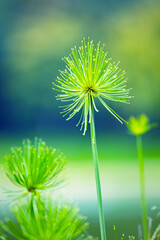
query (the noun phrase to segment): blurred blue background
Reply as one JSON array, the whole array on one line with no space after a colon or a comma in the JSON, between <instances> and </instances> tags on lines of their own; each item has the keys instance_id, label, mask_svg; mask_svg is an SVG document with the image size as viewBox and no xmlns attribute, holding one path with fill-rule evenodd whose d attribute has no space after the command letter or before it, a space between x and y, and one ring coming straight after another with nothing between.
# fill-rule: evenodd
<instances>
[{"instance_id":1,"label":"blurred blue background","mask_svg":"<svg viewBox=\"0 0 160 240\"><path fill-rule=\"evenodd\" d=\"M65 195L78 202L82 213L86 215L91 223L90 232L95 235L99 235L98 221L91 150L89 140L89 130L85 137L75 126L78 120L78 116L68 122L60 115L59 103L55 99L55 93L52 89L52 83L59 74L58 70L66 68L61 58L68 55L73 46L79 46L83 37L90 37L96 43L100 41L105 44L105 49L114 61L120 61L120 68L126 70L128 81L128 87L132 88L131 93L133 97L130 105L110 103L111 107L119 113L123 118L127 119L132 115L136 116L142 113L146 113L151 121L159 122L160 116L160 27L160 1L141 0L137 1L117 0L113 1L109 0L73 0L31 0L27 1L15 0L0 1L0 157L2 162L5 154L8 154L11 146L20 145L23 139L28 137L32 139L36 136L41 137L49 144L63 151L68 161L69 174L71 178L69 186L64 189ZM106 110L99 106L100 111L96 116L96 124L100 162L100 166L102 170L102 183L104 191L104 201L106 216L106 221L109 225L108 235L113 239L112 225L117 224L118 232L137 236L137 226L140 221L139 190L135 138L129 135L127 129L109 114ZM148 209L160 200L160 194L157 188L160 178L158 173L160 156L160 129L157 128L144 137L144 146L146 162L146 173L148 204ZM5 177L1 177L2 183L6 182Z\"/></svg>"}]
</instances>

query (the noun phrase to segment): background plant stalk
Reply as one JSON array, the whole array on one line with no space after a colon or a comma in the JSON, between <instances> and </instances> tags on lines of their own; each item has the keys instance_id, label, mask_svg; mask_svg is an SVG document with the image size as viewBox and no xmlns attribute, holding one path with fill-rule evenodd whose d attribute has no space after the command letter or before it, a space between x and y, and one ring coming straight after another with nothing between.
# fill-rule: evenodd
<instances>
[{"instance_id":1,"label":"background plant stalk","mask_svg":"<svg viewBox=\"0 0 160 240\"><path fill-rule=\"evenodd\" d=\"M102 240L106 240L105 222L104 218L104 214L102 200L101 186L100 179L99 167L98 156L96 140L95 128L94 115L94 111L92 101L91 102L91 120L90 124L91 138L92 149L94 165L95 175L96 184L97 194L98 208L99 214L100 230L101 234L101 238Z\"/></svg>"},{"instance_id":2,"label":"background plant stalk","mask_svg":"<svg viewBox=\"0 0 160 240\"><path fill-rule=\"evenodd\" d=\"M139 164L140 176L140 186L141 198L142 214L143 230L143 236L144 240L148 240L148 228L147 213L146 202L145 185L144 167L144 159L143 154L142 141L142 137L141 135L137 135L136 139L137 141L137 151Z\"/></svg>"}]
</instances>

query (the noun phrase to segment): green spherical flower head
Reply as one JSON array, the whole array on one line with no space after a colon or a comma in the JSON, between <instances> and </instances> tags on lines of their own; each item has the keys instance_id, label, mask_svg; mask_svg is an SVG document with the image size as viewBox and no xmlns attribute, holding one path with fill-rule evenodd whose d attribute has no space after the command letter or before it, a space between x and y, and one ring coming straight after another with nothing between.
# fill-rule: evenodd
<instances>
[{"instance_id":1,"label":"green spherical flower head","mask_svg":"<svg viewBox=\"0 0 160 240\"><path fill-rule=\"evenodd\" d=\"M63 172L66 162L64 159L62 154L58 154L55 149L46 146L45 142L44 142L36 138L33 145L30 140L23 140L22 147L18 148L16 147L11 149L11 155L5 157L5 165L4 167L5 173L11 181L21 189L20 192L29 193L34 193L37 191L46 190L57 187L64 181Z\"/></svg>"},{"instance_id":2,"label":"green spherical flower head","mask_svg":"<svg viewBox=\"0 0 160 240\"><path fill-rule=\"evenodd\" d=\"M81 130L84 126L84 135L87 129L88 120L90 124L91 119L91 115L92 107L98 112L95 101L97 98L101 104L115 117L122 123L126 121L123 119L109 107L107 101L116 101L125 103L129 103L130 96L129 95L129 89L125 89L126 87L125 71L118 70L118 64L112 63L110 59L107 58L107 53L104 53L104 44L101 48L100 41L95 48L93 42L88 39L87 45L85 42L85 39L83 39L81 47L77 50L76 46L73 48L69 57L65 57L64 60L66 63L66 68L64 71L60 71L60 77L57 78L57 83L52 83L55 85L55 89L61 93L57 95L57 99L67 103L64 107L63 114L68 116L67 120L71 119L76 113L82 110L81 116L79 121L77 125L81 122Z\"/></svg>"},{"instance_id":3,"label":"green spherical flower head","mask_svg":"<svg viewBox=\"0 0 160 240\"><path fill-rule=\"evenodd\" d=\"M148 119L146 115L144 114L140 115L138 118L132 117L130 117L128 124L128 128L131 132L132 133L135 135L142 135L146 133L153 128L157 126L157 124L155 123L150 124Z\"/></svg>"},{"instance_id":4,"label":"green spherical flower head","mask_svg":"<svg viewBox=\"0 0 160 240\"><path fill-rule=\"evenodd\" d=\"M24 204L14 208L14 212L17 222L17 223L7 218L5 222L0 221L1 234L4 238L2 239L14 239L41 240L93 240L93 238L85 234L88 227L88 223L86 222L86 218L80 215L77 208L68 204L54 203L49 199L43 202L39 199L33 199L26 205Z\"/></svg>"}]
</instances>

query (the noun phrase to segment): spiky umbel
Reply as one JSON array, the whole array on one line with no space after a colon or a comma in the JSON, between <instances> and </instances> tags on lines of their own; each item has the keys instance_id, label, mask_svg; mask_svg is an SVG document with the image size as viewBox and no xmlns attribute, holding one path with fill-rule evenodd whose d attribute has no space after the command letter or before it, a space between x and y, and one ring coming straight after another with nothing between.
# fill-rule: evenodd
<instances>
[{"instance_id":1,"label":"spiky umbel","mask_svg":"<svg viewBox=\"0 0 160 240\"><path fill-rule=\"evenodd\" d=\"M49 189L53 189L61 184L64 180L63 173L64 167L66 163L62 154L58 154L55 149L46 146L45 142L39 139L35 138L33 145L30 140L24 140L21 147L17 148L17 147L11 149L11 154L5 157L5 164L4 169L5 173L12 182L19 187L18 192L26 195L26 193L34 193L37 191L41 191Z\"/></svg>"},{"instance_id":2,"label":"spiky umbel","mask_svg":"<svg viewBox=\"0 0 160 240\"><path fill-rule=\"evenodd\" d=\"M107 53L104 53L104 44L101 48L99 41L95 50L93 42L88 39L87 45L84 38L81 45L78 50L75 46L71 52L71 54L63 59L66 63L66 68L64 71L60 71L60 77L57 77L57 83L52 83L56 86L54 89L62 93L57 95L57 99L63 102L68 102L68 104L64 105L62 113L65 114L62 116L68 115L67 120L71 119L74 115L82 109L81 117L77 125L81 122L81 128L85 127L83 133L84 135L87 129L88 121L91 122L91 107L93 104L94 110L98 112L98 110L95 103L95 99L98 99L107 110L122 123L126 121L121 117L110 108L106 102L106 100L116 101L125 103L129 103L130 96L129 95L129 89L125 89L127 80L124 78L125 72L118 69L118 63L111 62L111 59L107 59Z\"/></svg>"},{"instance_id":3,"label":"spiky umbel","mask_svg":"<svg viewBox=\"0 0 160 240\"><path fill-rule=\"evenodd\" d=\"M8 219L4 222L0 221L0 233L1 231L0 239L12 239L16 240L19 239L38 240L36 239L43 240L95 240L91 237L86 235L86 231L88 227L88 223L86 223L86 218L80 215L77 208L68 204L54 203L49 199L42 202L39 197L38 199L32 198L31 201L26 204L20 205L14 208L14 212L17 222L16 224L12 219Z\"/></svg>"},{"instance_id":4,"label":"spiky umbel","mask_svg":"<svg viewBox=\"0 0 160 240\"><path fill-rule=\"evenodd\" d=\"M130 117L130 118L128 122L128 128L132 134L136 135L136 136L145 134L146 133L152 129L153 128L157 127L158 124L156 123L150 123L149 120L145 114L141 114L140 116L136 118L134 117Z\"/></svg>"}]
</instances>

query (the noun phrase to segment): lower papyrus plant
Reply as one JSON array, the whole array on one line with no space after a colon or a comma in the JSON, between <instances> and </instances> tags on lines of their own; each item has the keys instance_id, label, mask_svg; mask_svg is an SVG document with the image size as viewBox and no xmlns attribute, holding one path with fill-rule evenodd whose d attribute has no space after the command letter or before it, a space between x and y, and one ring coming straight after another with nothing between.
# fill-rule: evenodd
<instances>
[{"instance_id":1,"label":"lower papyrus plant","mask_svg":"<svg viewBox=\"0 0 160 240\"><path fill-rule=\"evenodd\" d=\"M58 153L54 148L46 146L45 142L40 139L35 138L33 145L30 140L24 140L22 143L22 147L12 147L10 155L5 156L4 169L5 174L16 187L14 190L6 191L10 196L18 200L26 196L30 193L40 192L42 194L46 191L54 190L62 185L65 179L63 173L65 168L66 162L62 153Z\"/></svg>"},{"instance_id":2,"label":"lower papyrus plant","mask_svg":"<svg viewBox=\"0 0 160 240\"><path fill-rule=\"evenodd\" d=\"M38 240L90 240L94 239L90 236L87 236L85 233L89 225L86 222L86 218L78 214L78 210L77 208L66 203L62 204L58 202L54 202L53 199L46 199L41 201L40 197L36 196L34 197L32 196L28 202L24 202L20 204L13 208L13 211L16 218L16 222L8 218L4 222L0 222L1 232L0 239L12 239L19 240L21 239Z\"/></svg>"},{"instance_id":3,"label":"lower papyrus plant","mask_svg":"<svg viewBox=\"0 0 160 240\"><path fill-rule=\"evenodd\" d=\"M33 240L90 240L96 239L87 234L88 225L85 218L78 213L78 209L74 206L68 203L62 203L53 201L53 198L47 197L49 192L54 190L57 187L64 182L64 178L63 173L66 162L62 154L58 154L54 148L48 148L44 142L36 138L34 144L32 145L30 140L24 141L21 148L11 148L11 155L5 157L4 171L7 176L18 188L17 190L5 190L9 197L13 196L11 204L11 208L15 216L15 222L6 216L5 221L0 221L0 239L5 240L20 240L24 239Z\"/></svg>"}]
</instances>

